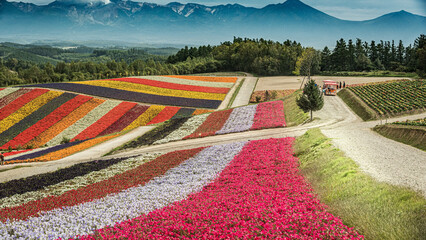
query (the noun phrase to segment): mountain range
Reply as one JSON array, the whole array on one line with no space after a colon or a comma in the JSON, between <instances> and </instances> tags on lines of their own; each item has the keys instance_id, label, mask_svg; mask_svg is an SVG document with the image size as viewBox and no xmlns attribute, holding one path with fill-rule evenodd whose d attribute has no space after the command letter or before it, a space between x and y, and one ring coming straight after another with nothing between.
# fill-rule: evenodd
<instances>
[{"instance_id":1,"label":"mountain range","mask_svg":"<svg viewBox=\"0 0 426 240\"><path fill-rule=\"evenodd\" d=\"M194 45L201 44L215 44L225 41L232 40L233 36L270 39L282 42L287 39L299 41L306 46L322 47L326 45L334 46L336 40L343 38L360 38L367 41L374 40L402 40L408 44L412 43L417 36L426 33L426 17L417 15L404 11L390 13L371 20L361 21L349 21L336 18L309 6L298 0L288 0L280 4L272 4L262 8L247 7L237 4L210 6L192 3L184 4L173 2L166 5L122 0L57 0L47 5L40 6L31 3L15 2L0 0L0 40L5 39L18 41L23 39L40 40L67 40L82 41L105 40L130 42L184 44Z\"/></svg>"}]
</instances>

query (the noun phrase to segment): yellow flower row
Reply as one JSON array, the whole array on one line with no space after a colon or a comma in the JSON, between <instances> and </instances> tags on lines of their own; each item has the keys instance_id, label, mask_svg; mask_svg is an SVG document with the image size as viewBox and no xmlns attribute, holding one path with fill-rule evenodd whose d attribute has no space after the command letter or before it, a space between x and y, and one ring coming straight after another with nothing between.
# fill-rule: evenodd
<instances>
[{"instance_id":1,"label":"yellow flower row","mask_svg":"<svg viewBox=\"0 0 426 240\"><path fill-rule=\"evenodd\" d=\"M165 106L152 105L142 114L135 120L122 131L125 131L130 130L140 126L144 126L148 123L162 111L165 107Z\"/></svg>"},{"instance_id":2,"label":"yellow flower row","mask_svg":"<svg viewBox=\"0 0 426 240\"><path fill-rule=\"evenodd\" d=\"M1 133L5 131L29 115L37 110L48 102L62 94L62 92L54 91L49 91L45 93L36 98L19 109L18 110L7 117L0 121L0 133Z\"/></svg>"},{"instance_id":3,"label":"yellow flower row","mask_svg":"<svg viewBox=\"0 0 426 240\"><path fill-rule=\"evenodd\" d=\"M169 89L165 88L156 87L140 84L125 82L117 81L99 80L90 81L78 82L80 84L105 87L123 90L151 94L166 96L179 97L199 99L218 100L223 100L227 94L211 93L207 93L190 91Z\"/></svg>"}]
</instances>

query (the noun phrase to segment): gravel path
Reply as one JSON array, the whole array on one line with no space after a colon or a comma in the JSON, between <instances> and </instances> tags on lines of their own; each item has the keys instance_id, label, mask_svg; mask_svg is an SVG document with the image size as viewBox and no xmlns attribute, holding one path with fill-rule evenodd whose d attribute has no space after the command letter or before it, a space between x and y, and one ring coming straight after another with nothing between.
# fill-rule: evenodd
<instances>
[{"instance_id":1,"label":"gravel path","mask_svg":"<svg viewBox=\"0 0 426 240\"><path fill-rule=\"evenodd\" d=\"M256 87L255 91L274 90L296 89L300 88L303 77L299 76L279 76L275 77L268 77L260 78ZM330 76L312 76L311 78L316 80L317 84L322 84L322 80L333 80L339 82L346 82L346 84L355 84L375 82L381 82L391 80L402 79L402 77L352 77ZM305 83L307 80L305 78Z\"/></svg>"},{"instance_id":2,"label":"gravel path","mask_svg":"<svg viewBox=\"0 0 426 240\"><path fill-rule=\"evenodd\" d=\"M232 108L249 104L249 102L252 92L253 92L256 85L257 79L256 77L246 77L244 82L242 86L239 91L239 92L231 106Z\"/></svg>"},{"instance_id":3,"label":"gravel path","mask_svg":"<svg viewBox=\"0 0 426 240\"><path fill-rule=\"evenodd\" d=\"M326 97L326 105L329 106L319 113L320 117L325 117L326 114L331 114L329 107L336 106L340 113L342 113L344 121L340 123L330 126L321 127L321 131L328 137L331 138L336 147L345 152L346 155L356 161L364 172L369 174L378 180L397 185L408 187L419 191L426 197L426 152L402 143L397 142L382 136L370 129L381 122L380 121L364 122L352 113L339 97ZM401 117L390 120L391 121L410 119L417 119L426 117L426 113L406 117Z\"/></svg>"}]
</instances>

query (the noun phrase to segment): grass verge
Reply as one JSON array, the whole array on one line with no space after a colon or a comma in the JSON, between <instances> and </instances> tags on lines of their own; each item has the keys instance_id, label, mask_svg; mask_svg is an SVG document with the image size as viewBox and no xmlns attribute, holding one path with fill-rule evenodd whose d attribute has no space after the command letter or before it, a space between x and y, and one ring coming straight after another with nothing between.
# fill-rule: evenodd
<instances>
[{"instance_id":1,"label":"grass verge","mask_svg":"<svg viewBox=\"0 0 426 240\"><path fill-rule=\"evenodd\" d=\"M300 125L309 119L309 114L304 112L303 111L303 110L299 108L296 102L297 97L301 95L302 92L303 91L299 90L295 92L288 96L283 99L284 105L284 111L286 123L288 127Z\"/></svg>"},{"instance_id":2,"label":"grass verge","mask_svg":"<svg viewBox=\"0 0 426 240\"><path fill-rule=\"evenodd\" d=\"M387 125L378 125L373 128L373 130L385 137L402 143L407 144L420 149L426 152L426 127L407 126L399 125L385 124Z\"/></svg>"},{"instance_id":3,"label":"grass verge","mask_svg":"<svg viewBox=\"0 0 426 240\"><path fill-rule=\"evenodd\" d=\"M426 223L426 201L423 196L411 190L379 182L361 171L353 160L345 156L343 152L333 147L329 139L322 134L319 129L312 129L296 139L295 148L295 154L300 160L300 167L304 175L320 198L322 202L329 206L329 211L340 217L346 225L353 227L368 239L411 239L423 239L426 234L425 221Z\"/></svg>"},{"instance_id":4,"label":"grass verge","mask_svg":"<svg viewBox=\"0 0 426 240\"><path fill-rule=\"evenodd\" d=\"M377 115L374 110L373 110L369 107L360 99L353 93L348 89L341 89L343 90L339 91L337 95L350 107L353 111L365 121L377 119Z\"/></svg>"},{"instance_id":5,"label":"grass verge","mask_svg":"<svg viewBox=\"0 0 426 240\"><path fill-rule=\"evenodd\" d=\"M235 90L227 106L227 108L231 108L232 105L240 90L245 81L245 77L244 79L242 79L240 83Z\"/></svg>"}]
</instances>

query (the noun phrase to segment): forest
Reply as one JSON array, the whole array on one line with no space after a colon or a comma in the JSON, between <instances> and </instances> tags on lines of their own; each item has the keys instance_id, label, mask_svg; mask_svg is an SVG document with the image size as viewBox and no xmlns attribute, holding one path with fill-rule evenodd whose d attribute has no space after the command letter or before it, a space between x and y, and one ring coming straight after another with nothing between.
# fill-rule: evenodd
<instances>
[{"instance_id":1,"label":"forest","mask_svg":"<svg viewBox=\"0 0 426 240\"><path fill-rule=\"evenodd\" d=\"M147 75L186 74L206 73L221 71L239 71L248 72L261 76L286 75L302 74L298 70L298 65L308 51L313 52L310 74L331 75L367 75L371 72L380 71L383 75L396 73L402 76L406 73L410 76L424 77L426 72L426 36L422 34L413 43L406 46L402 41L376 41L367 42L360 39L337 40L334 49L325 48L321 50L317 50L303 46L299 43L289 40L282 42L260 39L251 39L234 37L233 41L227 41L215 46L185 47L176 52L172 49L96 49L83 46L71 49L63 49L46 46L21 45L9 43L0 43L0 86L6 86L33 83L60 82Z\"/></svg>"}]
</instances>

